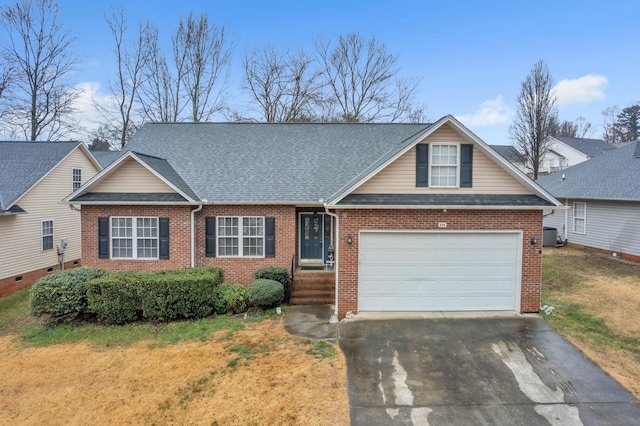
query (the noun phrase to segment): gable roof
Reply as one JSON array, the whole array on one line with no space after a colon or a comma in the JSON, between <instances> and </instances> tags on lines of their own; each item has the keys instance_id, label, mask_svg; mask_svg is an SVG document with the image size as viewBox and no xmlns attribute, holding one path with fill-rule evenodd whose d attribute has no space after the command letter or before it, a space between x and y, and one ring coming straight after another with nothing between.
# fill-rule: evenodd
<instances>
[{"instance_id":1,"label":"gable roof","mask_svg":"<svg viewBox=\"0 0 640 426\"><path fill-rule=\"evenodd\" d=\"M637 180L640 175L640 143L638 141L621 148L609 150L605 153L590 160L568 168L562 171L538 179L537 183L558 198L572 198L612 200L625 200L640 201L640 185Z\"/></svg>"},{"instance_id":2,"label":"gable roof","mask_svg":"<svg viewBox=\"0 0 640 426\"><path fill-rule=\"evenodd\" d=\"M91 151L94 156L103 168L108 166L124 153L121 151L105 151L95 150Z\"/></svg>"},{"instance_id":3,"label":"gable roof","mask_svg":"<svg viewBox=\"0 0 640 426\"><path fill-rule=\"evenodd\" d=\"M77 149L82 149L95 164L97 168L101 169L100 165L85 146L80 142L0 141L0 213L9 213L17 211L15 205L28 191L48 174L64 159Z\"/></svg>"},{"instance_id":4,"label":"gable roof","mask_svg":"<svg viewBox=\"0 0 640 426\"><path fill-rule=\"evenodd\" d=\"M363 123L146 123L134 136L127 146L127 152L65 201L111 203L118 201L125 203L141 202L145 197L141 195L129 196L121 193L119 198L91 193L92 187L114 170L120 162L133 157L182 195L186 200L163 200L178 203L237 204L250 204L335 205L351 191L443 125L451 124L525 186L553 205L560 205L556 200L487 146L450 115L433 124ZM162 202L156 195L147 197L151 201Z\"/></svg>"},{"instance_id":5,"label":"gable roof","mask_svg":"<svg viewBox=\"0 0 640 426\"><path fill-rule=\"evenodd\" d=\"M558 136L553 138L590 157L596 157L607 151L615 148L614 146L601 139L577 138Z\"/></svg>"},{"instance_id":6,"label":"gable roof","mask_svg":"<svg viewBox=\"0 0 640 426\"><path fill-rule=\"evenodd\" d=\"M510 145L489 145L492 149L502 156L502 157L511 162L524 162L524 157L514 146Z\"/></svg>"}]
</instances>

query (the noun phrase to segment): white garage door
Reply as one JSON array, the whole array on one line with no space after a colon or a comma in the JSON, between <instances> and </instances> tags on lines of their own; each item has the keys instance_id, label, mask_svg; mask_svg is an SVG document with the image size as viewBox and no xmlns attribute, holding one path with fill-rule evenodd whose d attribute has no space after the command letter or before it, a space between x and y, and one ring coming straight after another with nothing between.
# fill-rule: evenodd
<instances>
[{"instance_id":1,"label":"white garage door","mask_svg":"<svg viewBox=\"0 0 640 426\"><path fill-rule=\"evenodd\" d=\"M359 243L359 311L458 311L481 310L518 310L520 284L521 234L517 232L504 233L457 232L452 231L444 233L416 232L361 232Z\"/></svg>"}]
</instances>

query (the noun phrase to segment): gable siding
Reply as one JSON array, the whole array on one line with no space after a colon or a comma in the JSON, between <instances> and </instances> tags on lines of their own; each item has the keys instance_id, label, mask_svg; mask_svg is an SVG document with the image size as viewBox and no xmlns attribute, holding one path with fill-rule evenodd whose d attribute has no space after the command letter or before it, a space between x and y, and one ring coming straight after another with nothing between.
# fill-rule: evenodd
<instances>
[{"instance_id":1,"label":"gable siding","mask_svg":"<svg viewBox=\"0 0 640 426\"><path fill-rule=\"evenodd\" d=\"M569 206L567 222L567 235L569 243L573 243L585 246L592 247L611 252L630 254L636 256L640 256L640 208L640 203L605 201L596 201L576 199L569 199L567 205ZM586 234L578 234L573 232L573 217L574 213L573 202L586 202ZM564 227L564 212L559 212L544 219L544 226L558 227L559 231Z\"/></svg>"},{"instance_id":2,"label":"gable siding","mask_svg":"<svg viewBox=\"0 0 640 426\"><path fill-rule=\"evenodd\" d=\"M82 183L85 183L99 171L81 150L77 149L57 166L52 172L26 194L17 204L25 210L28 214L0 217L0 279L54 266L58 263L56 248L62 239L68 239L68 245L65 251L65 262L81 259L81 246L80 213L72 210L60 201L72 192L72 168L82 168ZM41 251L41 220L54 220L53 250Z\"/></svg>"},{"instance_id":3,"label":"gable siding","mask_svg":"<svg viewBox=\"0 0 640 426\"><path fill-rule=\"evenodd\" d=\"M121 192L134 193L171 193L175 192L173 189L136 161L131 159L128 159L101 182L94 187L91 192L117 193Z\"/></svg>"},{"instance_id":4,"label":"gable siding","mask_svg":"<svg viewBox=\"0 0 640 426\"><path fill-rule=\"evenodd\" d=\"M396 160L353 192L355 194L391 194L395 193L410 194L419 194L423 193L440 194L530 194L534 193L512 177L491 159L474 146L473 159L473 188L444 188L416 187L416 151L415 147ZM423 143L451 142L460 143L473 143L463 137L450 126L443 126L423 141Z\"/></svg>"}]
</instances>

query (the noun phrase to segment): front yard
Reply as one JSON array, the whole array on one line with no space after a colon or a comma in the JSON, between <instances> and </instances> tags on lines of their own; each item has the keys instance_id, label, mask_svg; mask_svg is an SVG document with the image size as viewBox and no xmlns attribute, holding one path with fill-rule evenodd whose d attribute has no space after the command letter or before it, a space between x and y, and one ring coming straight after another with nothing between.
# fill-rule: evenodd
<instances>
[{"instance_id":1,"label":"front yard","mask_svg":"<svg viewBox=\"0 0 640 426\"><path fill-rule=\"evenodd\" d=\"M231 424L254 425L267 424L348 424L349 417L345 383L346 375L344 358L333 345L292 336L283 330L281 316L249 318L220 316L215 319L179 322L162 325L140 324L112 327L92 325L60 326L48 331L28 316L27 292L23 291L17 295L0 300L0 356L4 371L0 386L0 424Z\"/></svg>"},{"instance_id":2,"label":"front yard","mask_svg":"<svg viewBox=\"0 0 640 426\"><path fill-rule=\"evenodd\" d=\"M638 398L640 398L640 322L637 317L640 306L640 265L626 262L605 256L564 247L555 249L545 249L543 255L543 304L555 306L555 315L545 317L553 327L570 341L587 356Z\"/></svg>"}]
</instances>

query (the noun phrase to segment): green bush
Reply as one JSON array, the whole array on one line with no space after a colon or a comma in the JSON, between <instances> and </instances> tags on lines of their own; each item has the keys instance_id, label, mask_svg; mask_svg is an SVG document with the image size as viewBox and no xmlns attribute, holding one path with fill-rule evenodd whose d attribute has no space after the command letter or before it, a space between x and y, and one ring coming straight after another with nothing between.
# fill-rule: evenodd
<instances>
[{"instance_id":1,"label":"green bush","mask_svg":"<svg viewBox=\"0 0 640 426\"><path fill-rule=\"evenodd\" d=\"M73 321L79 319L89 319L92 315L87 296L87 284L90 280L104 276L107 272L99 269L81 268L75 268L62 271L56 271L42 278L33 285L30 290L30 300L31 314L38 317L48 314L50 323L55 324Z\"/></svg>"},{"instance_id":2,"label":"green bush","mask_svg":"<svg viewBox=\"0 0 640 426\"><path fill-rule=\"evenodd\" d=\"M87 286L89 305L99 321L108 325L129 323L137 320L141 304L138 294L138 290L143 275L130 272L122 272L115 274L109 275L94 279L89 282Z\"/></svg>"},{"instance_id":3,"label":"green bush","mask_svg":"<svg viewBox=\"0 0 640 426\"><path fill-rule=\"evenodd\" d=\"M288 300L290 295L292 280L289 272L286 268L276 267L266 267L261 269L260 269L254 273L254 277L256 280L260 279L264 279L277 281L281 283L284 289L285 300Z\"/></svg>"},{"instance_id":4,"label":"green bush","mask_svg":"<svg viewBox=\"0 0 640 426\"><path fill-rule=\"evenodd\" d=\"M218 288L217 296L215 302L215 309L218 314L225 314L229 312L236 313L240 313L247 310L247 288L240 284L224 284Z\"/></svg>"},{"instance_id":5,"label":"green bush","mask_svg":"<svg viewBox=\"0 0 640 426\"><path fill-rule=\"evenodd\" d=\"M257 279L252 285L248 292L249 300L251 303L259 307L266 309L274 307L280 304L284 298L284 289L283 284L275 280Z\"/></svg>"},{"instance_id":6,"label":"green bush","mask_svg":"<svg viewBox=\"0 0 640 426\"><path fill-rule=\"evenodd\" d=\"M202 318L211 314L215 305L217 289L223 279L223 270L215 268L196 268L174 271L166 271L154 274L142 275L139 290L143 316L151 321L162 322L170 321L175 319Z\"/></svg>"}]
</instances>

